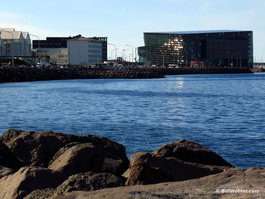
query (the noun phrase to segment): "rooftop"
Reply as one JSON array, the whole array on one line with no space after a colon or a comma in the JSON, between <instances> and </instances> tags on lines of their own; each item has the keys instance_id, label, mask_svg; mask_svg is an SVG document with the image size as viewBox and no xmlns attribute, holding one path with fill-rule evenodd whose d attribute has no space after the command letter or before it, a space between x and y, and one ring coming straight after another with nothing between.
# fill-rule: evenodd
<instances>
[{"instance_id":1,"label":"rooftop","mask_svg":"<svg viewBox=\"0 0 265 199\"><path fill-rule=\"evenodd\" d=\"M200 30L198 31L177 31L161 32L144 32L146 33L161 34L200 34L215 33L221 33L236 32L247 32L249 31L237 30Z\"/></svg>"}]
</instances>

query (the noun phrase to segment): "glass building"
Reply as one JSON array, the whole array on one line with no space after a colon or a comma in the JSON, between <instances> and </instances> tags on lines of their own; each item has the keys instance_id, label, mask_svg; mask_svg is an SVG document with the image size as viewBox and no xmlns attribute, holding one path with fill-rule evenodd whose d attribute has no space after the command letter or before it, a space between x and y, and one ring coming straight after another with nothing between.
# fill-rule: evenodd
<instances>
[{"instance_id":1,"label":"glass building","mask_svg":"<svg viewBox=\"0 0 265 199\"><path fill-rule=\"evenodd\" d=\"M193 31L171 32L144 32L144 40L145 46L137 48L140 59L138 61L147 63L151 65L181 67L253 67L253 31L222 30L220 31Z\"/></svg>"}]
</instances>

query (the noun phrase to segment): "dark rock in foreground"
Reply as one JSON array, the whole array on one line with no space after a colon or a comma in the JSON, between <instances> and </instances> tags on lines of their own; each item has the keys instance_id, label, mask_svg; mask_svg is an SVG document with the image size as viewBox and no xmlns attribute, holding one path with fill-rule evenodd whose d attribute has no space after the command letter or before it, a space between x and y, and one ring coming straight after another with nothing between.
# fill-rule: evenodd
<instances>
[{"instance_id":1,"label":"dark rock in foreground","mask_svg":"<svg viewBox=\"0 0 265 199\"><path fill-rule=\"evenodd\" d=\"M1 199L22 199L30 193L35 190L40 189L51 188L55 188L67 178L61 173L57 172L55 172L45 168L35 167L23 167L19 170L15 174L6 176L0 179L0 185L1 189L0 196Z\"/></svg>"},{"instance_id":2,"label":"dark rock in foreground","mask_svg":"<svg viewBox=\"0 0 265 199\"><path fill-rule=\"evenodd\" d=\"M196 163L198 164L209 165L224 166L233 167L233 166L216 153L210 150L205 147L193 142L183 139L176 142L164 145L152 153L165 157L172 157L177 158L186 162Z\"/></svg>"},{"instance_id":3,"label":"dark rock in foreground","mask_svg":"<svg viewBox=\"0 0 265 199\"><path fill-rule=\"evenodd\" d=\"M152 153L140 152L133 155L129 164L125 151L125 147L104 137L89 135L78 135L59 133L55 133L51 131L43 132L26 131L10 129L1 136L0 151L0 199L46 199L50 198L55 199L67 198L71 199L100 198L152 198L156 199L161 198L262 198L265 193L265 168L253 168L248 170L235 168L216 153L194 142L183 140L164 145ZM236 195L222 191L226 189L244 190ZM246 190L257 191L254 193L246 193Z\"/></svg>"},{"instance_id":4,"label":"dark rock in foreground","mask_svg":"<svg viewBox=\"0 0 265 199\"><path fill-rule=\"evenodd\" d=\"M9 148L16 157L23 161L25 165L48 167L51 160L54 160L52 168L55 170L62 170L67 171L70 175L75 173L78 171L74 171L78 165L81 172L85 172L93 168L101 168L102 172L106 168L119 176L128 168L129 162L128 158L126 156L125 147L104 137L91 135L78 135L59 133L55 133L51 131L43 132L26 131L10 129L2 135L1 139ZM53 159L54 155L58 158L69 158L68 162L64 159L64 166L61 161L61 164L56 166L54 162L60 162ZM56 153L64 148L69 143L71 147L65 149L60 156ZM113 162L112 165L119 165L119 167L111 168L109 162ZM108 161L106 167L104 164L105 156ZM82 159L82 158L87 160L81 167ZM78 157L74 154L79 150ZM71 152L71 151L79 147L75 152ZM94 155L88 152L94 151ZM71 158L76 160L72 162ZM84 146L86 144L86 149Z\"/></svg>"}]
</instances>

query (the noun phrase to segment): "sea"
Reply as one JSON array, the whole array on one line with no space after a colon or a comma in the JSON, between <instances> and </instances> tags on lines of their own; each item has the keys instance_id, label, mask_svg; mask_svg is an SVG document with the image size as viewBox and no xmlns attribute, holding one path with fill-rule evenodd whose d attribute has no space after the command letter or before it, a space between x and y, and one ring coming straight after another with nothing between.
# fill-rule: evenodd
<instances>
[{"instance_id":1,"label":"sea","mask_svg":"<svg viewBox=\"0 0 265 199\"><path fill-rule=\"evenodd\" d=\"M251 73L249 74L215 74L175 75L154 79L87 79L6 83L0 84L0 135L12 128L27 131L52 131L79 135L90 134L106 137L125 146L128 159L133 154L139 152L151 152L165 144L184 139L198 143L217 153L237 168L265 167L265 73Z\"/></svg>"}]
</instances>

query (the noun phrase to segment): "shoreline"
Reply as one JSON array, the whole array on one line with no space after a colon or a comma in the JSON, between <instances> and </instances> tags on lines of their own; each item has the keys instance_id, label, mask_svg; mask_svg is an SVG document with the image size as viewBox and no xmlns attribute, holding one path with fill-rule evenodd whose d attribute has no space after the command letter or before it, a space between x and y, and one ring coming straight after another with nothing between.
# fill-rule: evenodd
<instances>
[{"instance_id":1,"label":"shoreline","mask_svg":"<svg viewBox=\"0 0 265 199\"><path fill-rule=\"evenodd\" d=\"M15 82L37 81L54 80L77 79L132 79L155 78L163 78L167 75L172 75L195 74L219 74L242 73L252 73L253 71L248 68L133 68L125 70L104 69L74 68L42 68L34 67L36 68L24 67L0 67L0 83Z\"/></svg>"},{"instance_id":2,"label":"shoreline","mask_svg":"<svg viewBox=\"0 0 265 199\"><path fill-rule=\"evenodd\" d=\"M195 142L183 139L166 144L150 152L136 152L129 160L126 155L126 147L105 137L90 134L78 135L48 131L40 132L9 129L0 138L0 187L2 187L0 198L7 199L56 199L67 198L71 199L102 198L148 198L152 199L163 198L231 198L231 196L239 198L264 198L265 190L264 186L265 180L265 167L253 167L248 169L236 168L215 152Z\"/></svg>"}]
</instances>

